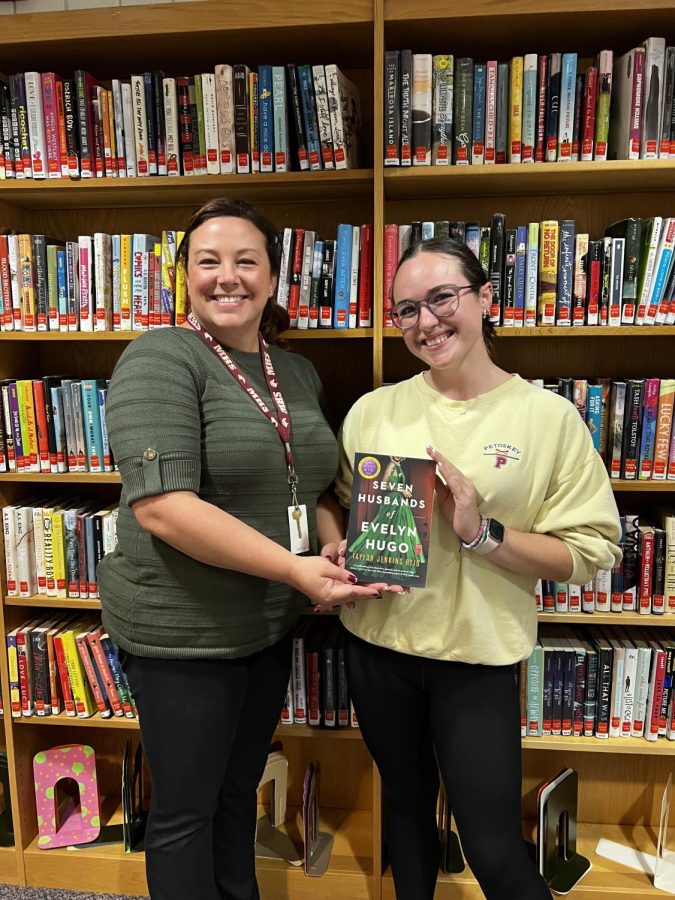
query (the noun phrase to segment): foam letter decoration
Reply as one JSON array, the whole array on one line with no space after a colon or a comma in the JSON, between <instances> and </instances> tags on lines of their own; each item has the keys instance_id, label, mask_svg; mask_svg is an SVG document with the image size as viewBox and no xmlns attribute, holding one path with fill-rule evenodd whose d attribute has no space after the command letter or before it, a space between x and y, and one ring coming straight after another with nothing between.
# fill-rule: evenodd
<instances>
[{"instance_id":1,"label":"foam letter decoration","mask_svg":"<svg viewBox=\"0 0 675 900\"><path fill-rule=\"evenodd\" d=\"M84 745L65 745L37 753L33 760L38 828L38 845L41 850L94 841L100 831L99 802L94 751L92 747ZM74 781L79 787L79 803L60 811L56 809L57 787L59 782L66 779Z\"/></svg>"}]
</instances>

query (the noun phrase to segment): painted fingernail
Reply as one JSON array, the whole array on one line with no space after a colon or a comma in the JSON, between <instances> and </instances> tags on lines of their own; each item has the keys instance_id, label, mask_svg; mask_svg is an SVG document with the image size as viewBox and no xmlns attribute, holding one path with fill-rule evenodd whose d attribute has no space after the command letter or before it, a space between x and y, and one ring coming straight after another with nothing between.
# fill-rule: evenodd
<instances>
[{"instance_id":1,"label":"painted fingernail","mask_svg":"<svg viewBox=\"0 0 675 900\"><path fill-rule=\"evenodd\" d=\"M372 596L376 599L382 599L383 596L382 593L378 592L378 593Z\"/></svg>"},{"instance_id":2,"label":"painted fingernail","mask_svg":"<svg viewBox=\"0 0 675 900\"><path fill-rule=\"evenodd\" d=\"M356 584L358 580L358 579L355 575L351 574L348 577L348 581L352 584Z\"/></svg>"}]
</instances>

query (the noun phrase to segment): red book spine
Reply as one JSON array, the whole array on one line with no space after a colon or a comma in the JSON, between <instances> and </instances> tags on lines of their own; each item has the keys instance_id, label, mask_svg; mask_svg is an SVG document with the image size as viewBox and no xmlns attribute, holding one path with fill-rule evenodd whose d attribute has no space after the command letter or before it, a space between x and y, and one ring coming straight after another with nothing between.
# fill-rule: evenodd
<instances>
[{"instance_id":1,"label":"red book spine","mask_svg":"<svg viewBox=\"0 0 675 900\"><path fill-rule=\"evenodd\" d=\"M117 689L107 660L100 644L100 635L103 631L103 626L101 625L93 632L88 633L86 637L88 643L96 665L103 680L107 696L114 715L123 717L124 713Z\"/></svg>"},{"instance_id":2,"label":"red book spine","mask_svg":"<svg viewBox=\"0 0 675 900\"><path fill-rule=\"evenodd\" d=\"M98 710L102 718L108 718L111 714L107 703L103 696L93 664L85 634L82 633L76 636L76 643L81 660Z\"/></svg>"},{"instance_id":3,"label":"red book spine","mask_svg":"<svg viewBox=\"0 0 675 900\"><path fill-rule=\"evenodd\" d=\"M64 702L64 706L67 716L76 716L76 712L72 694L65 655L62 644L61 635L55 635L54 640L54 648L56 657L57 667Z\"/></svg>"},{"instance_id":4,"label":"red book spine","mask_svg":"<svg viewBox=\"0 0 675 900\"><path fill-rule=\"evenodd\" d=\"M650 691L653 691L653 702L651 708L651 714L649 723L647 725L647 730L652 740L657 740L661 721L661 708L666 670L667 653L662 649L653 648L653 653L657 654L655 663L653 667L653 685L650 685Z\"/></svg>"},{"instance_id":5,"label":"red book spine","mask_svg":"<svg viewBox=\"0 0 675 900\"><path fill-rule=\"evenodd\" d=\"M305 233L304 229L294 229L294 241L292 261L291 282L289 293L288 312L291 327L296 327L298 318L304 244L304 237Z\"/></svg>"},{"instance_id":6,"label":"red book spine","mask_svg":"<svg viewBox=\"0 0 675 900\"><path fill-rule=\"evenodd\" d=\"M366 224L361 227L361 253L359 265L358 327L372 327L373 276L373 224Z\"/></svg>"},{"instance_id":7,"label":"red book spine","mask_svg":"<svg viewBox=\"0 0 675 900\"><path fill-rule=\"evenodd\" d=\"M40 464L40 471L47 473L51 471L47 424L44 391L44 386L41 380L32 381L36 426L38 445L38 449Z\"/></svg>"}]
</instances>

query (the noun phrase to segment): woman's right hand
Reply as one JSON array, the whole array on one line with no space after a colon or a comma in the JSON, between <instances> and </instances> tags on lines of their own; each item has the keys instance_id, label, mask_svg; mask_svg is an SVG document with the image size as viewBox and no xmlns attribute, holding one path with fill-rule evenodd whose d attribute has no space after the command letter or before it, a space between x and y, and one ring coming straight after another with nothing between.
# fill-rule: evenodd
<instances>
[{"instance_id":1,"label":"woman's right hand","mask_svg":"<svg viewBox=\"0 0 675 900\"><path fill-rule=\"evenodd\" d=\"M327 558L319 556L307 557L297 556L292 560L289 583L309 598L312 604L324 610L351 603L358 600L369 598L380 598L380 585L358 585L356 577L343 568L333 563Z\"/></svg>"}]
</instances>

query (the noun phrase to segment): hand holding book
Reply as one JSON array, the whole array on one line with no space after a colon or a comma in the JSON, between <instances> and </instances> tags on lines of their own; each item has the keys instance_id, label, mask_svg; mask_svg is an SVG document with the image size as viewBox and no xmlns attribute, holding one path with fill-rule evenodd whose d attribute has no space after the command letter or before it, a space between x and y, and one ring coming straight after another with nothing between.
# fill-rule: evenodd
<instances>
[{"instance_id":1,"label":"hand holding book","mask_svg":"<svg viewBox=\"0 0 675 900\"><path fill-rule=\"evenodd\" d=\"M472 482L449 460L432 446L428 444L427 453L436 462L438 470L435 486L440 511L460 539L469 544L476 536L481 524L481 517L478 508L475 488Z\"/></svg>"}]
</instances>

